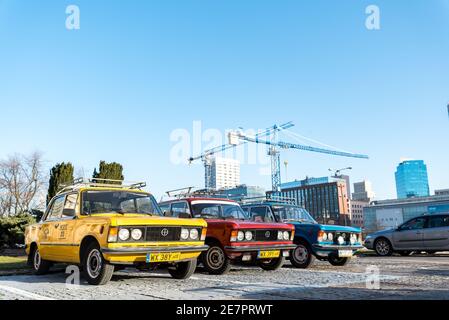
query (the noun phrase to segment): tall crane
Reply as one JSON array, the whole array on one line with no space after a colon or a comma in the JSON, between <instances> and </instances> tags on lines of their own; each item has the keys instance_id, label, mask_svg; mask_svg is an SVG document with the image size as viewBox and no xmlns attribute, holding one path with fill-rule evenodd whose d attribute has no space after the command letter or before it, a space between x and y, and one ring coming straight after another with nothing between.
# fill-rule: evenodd
<instances>
[{"instance_id":1,"label":"tall crane","mask_svg":"<svg viewBox=\"0 0 449 320\"><path fill-rule=\"evenodd\" d=\"M214 155L236 147L242 145L247 144L247 141L240 141L239 139L235 139L234 140L235 136L230 134L228 138L230 143L207 150L200 155L192 157L187 160L191 163L197 160L202 160L205 170L205 189L212 189L212 159ZM266 130L255 135L254 138L257 139L260 137L266 136L268 137L274 133L283 130L285 130L294 126L293 122L288 122L281 125L275 125L271 127L266 129Z\"/></svg>"},{"instance_id":2,"label":"tall crane","mask_svg":"<svg viewBox=\"0 0 449 320\"><path fill-rule=\"evenodd\" d=\"M281 183L280 162L280 150L292 149L327 154L337 156L365 159L370 158L366 155L340 151L287 142L279 141L278 138L278 133L289 128L295 126L291 121L281 126L275 125L269 128L265 131L254 136L247 135L240 130L231 132L229 134L229 143L220 147L215 148L208 150L199 156L188 159L191 162L201 158L207 167L206 159L215 153L250 142L267 145L269 149L268 154L271 158L271 169L272 191L275 192L279 192ZM207 182L207 178L208 170L206 167L206 184Z\"/></svg>"}]
</instances>

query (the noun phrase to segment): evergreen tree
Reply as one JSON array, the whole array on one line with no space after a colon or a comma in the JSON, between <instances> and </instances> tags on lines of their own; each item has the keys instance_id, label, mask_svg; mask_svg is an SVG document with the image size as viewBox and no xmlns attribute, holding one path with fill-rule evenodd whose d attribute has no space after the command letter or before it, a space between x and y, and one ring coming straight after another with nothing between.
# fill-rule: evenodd
<instances>
[{"instance_id":1,"label":"evergreen tree","mask_svg":"<svg viewBox=\"0 0 449 320\"><path fill-rule=\"evenodd\" d=\"M122 180L120 181L124 180L123 171L123 166L120 164L115 162L109 163L104 162L106 161L100 161L99 167L99 171L97 171L96 167L94 170L93 177L95 180L96 178L98 183L103 183L121 184L121 182L116 182L114 183L106 181L101 181L101 179Z\"/></svg>"},{"instance_id":2,"label":"evergreen tree","mask_svg":"<svg viewBox=\"0 0 449 320\"><path fill-rule=\"evenodd\" d=\"M47 197L47 205L51 200L57 193L62 187L60 185L70 183L74 180L74 167L70 162L66 163L62 162L64 163L57 164L51 169L50 174L49 185Z\"/></svg>"}]
</instances>

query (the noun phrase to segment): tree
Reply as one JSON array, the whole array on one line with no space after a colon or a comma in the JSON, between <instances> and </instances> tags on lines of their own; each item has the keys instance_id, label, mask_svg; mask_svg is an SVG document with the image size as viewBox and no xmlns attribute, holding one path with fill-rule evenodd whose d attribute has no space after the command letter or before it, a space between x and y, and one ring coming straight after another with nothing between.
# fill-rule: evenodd
<instances>
[{"instance_id":1,"label":"tree","mask_svg":"<svg viewBox=\"0 0 449 320\"><path fill-rule=\"evenodd\" d=\"M47 205L61 188L61 185L65 183L71 183L74 179L73 172L74 174L74 169L73 165L69 162L67 163L63 162L55 165L50 171L50 175L48 191L47 198Z\"/></svg>"},{"instance_id":2,"label":"tree","mask_svg":"<svg viewBox=\"0 0 449 320\"><path fill-rule=\"evenodd\" d=\"M93 176L94 179L98 179L96 180L101 183L101 179L105 179L118 180L122 181L124 180L123 171L123 166L120 164L115 162L109 163L104 162L106 161L100 161L99 168L99 172L95 167L94 171ZM116 184L121 184L121 182L112 182L104 181L104 182Z\"/></svg>"},{"instance_id":3,"label":"tree","mask_svg":"<svg viewBox=\"0 0 449 320\"><path fill-rule=\"evenodd\" d=\"M45 177L43 173L43 163L42 156L38 151L26 156L17 154L10 156L5 160L0 160L0 216L13 216L30 211L32 209L44 207L45 198L42 193L45 182Z\"/></svg>"}]
</instances>

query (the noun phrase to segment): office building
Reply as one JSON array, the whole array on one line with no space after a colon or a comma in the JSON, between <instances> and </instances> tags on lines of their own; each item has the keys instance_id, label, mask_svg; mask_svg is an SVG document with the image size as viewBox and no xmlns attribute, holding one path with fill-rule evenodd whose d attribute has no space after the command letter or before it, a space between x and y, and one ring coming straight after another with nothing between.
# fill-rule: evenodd
<instances>
[{"instance_id":1,"label":"office building","mask_svg":"<svg viewBox=\"0 0 449 320\"><path fill-rule=\"evenodd\" d=\"M373 200L375 196L374 191L373 193L372 185L370 181L365 180L363 181L354 183L354 193L352 193L352 200L357 201L365 202L369 202Z\"/></svg>"},{"instance_id":2,"label":"office building","mask_svg":"<svg viewBox=\"0 0 449 320\"><path fill-rule=\"evenodd\" d=\"M264 188L257 186L256 186L239 185L239 186L232 188L226 188L218 190L214 193L218 196L223 196L230 199L239 200L243 198L263 198L266 196L266 192Z\"/></svg>"},{"instance_id":3,"label":"office building","mask_svg":"<svg viewBox=\"0 0 449 320\"><path fill-rule=\"evenodd\" d=\"M304 180L291 182L282 184L280 196L290 198L295 200L296 204L301 206L308 210L315 219L321 223L350 225L350 217L349 200L345 180L340 178L330 177L324 177L320 178L307 178Z\"/></svg>"},{"instance_id":4,"label":"office building","mask_svg":"<svg viewBox=\"0 0 449 320\"><path fill-rule=\"evenodd\" d=\"M427 167L423 160L403 160L398 166L395 174L397 194L397 199L402 199L414 197L425 197L430 195L429 188L427 171Z\"/></svg>"},{"instance_id":5,"label":"office building","mask_svg":"<svg viewBox=\"0 0 449 320\"><path fill-rule=\"evenodd\" d=\"M364 229L368 232L390 228L394 228L406 221L413 218L424 214L449 213L449 195L440 195L436 196L422 197L404 199L376 201L372 202L370 206L364 208Z\"/></svg>"},{"instance_id":6,"label":"office building","mask_svg":"<svg viewBox=\"0 0 449 320\"><path fill-rule=\"evenodd\" d=\"M365 201L350 200L350 217L351 225L357 227L362 228L364 225L364 218L363 213L364 207L365 207L369 206L369 202Z\"/></svg>"},{"instance_id":7,"label":"office building","mask_svg":"<svg viewBox=\"0 0 449 320\"><path fill-rule=\"evenodd\" d=\"M240 185L240 162L237 160L217 157L212 159L211 170L211 183L210 188L215 189L232 188Z\"/></svg>"},{"instance_id":8,"label":"office building","mask_svg":"<svg viewBox=\"0 0 449 320\"><path fill-rule=\"evenodd\" d=\"M435 190L435 195L449 195L449 189L441 189L439 190Z\"/></svg>"}]
</instances>

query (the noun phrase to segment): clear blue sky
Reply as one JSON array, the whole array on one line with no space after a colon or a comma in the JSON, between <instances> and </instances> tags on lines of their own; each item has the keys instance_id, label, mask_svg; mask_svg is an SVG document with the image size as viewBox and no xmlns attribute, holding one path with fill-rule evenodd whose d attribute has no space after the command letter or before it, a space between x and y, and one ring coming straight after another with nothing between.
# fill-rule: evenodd
<instances>
[{"instance_id":1,"label":"clear blue sky","mask_svg":"<svg viewBox=\"0 0 449 320\"><path fill-rule=\"evenodd\" d=\"M36 149L43 152L49 168L55 162L70 161L90 174L100 160L117 161L124 165L126 179L148 181L152 191L159 197L164 190L190 185L203 186L203 170L200 164L191 167L171 165L169 157L171 147L170 134L176 128L191 129L193 120L202 120L204 128L260 128L292 120L296 125L294 131L343 149L370 154L370 161L348 159L295 151L284 152L282 159L289 160L288 179L327 175L329 167L337 168L352 165L352 180L370 179L379 198L395 197L394 170L401 157L424 159L428 167L431 190L449 187L449 120L445 106L449 101L449 0L343 1L269 1L265 0L175 1L16 1L0 0L0 159L15 152L28 153ZM241 182L270 188L270 178L259 174L257 165L243 165ZM79 5L81 12L81 30L68 32L65 27L65 7L70 4ZM365 28L365 7L376 3L381 9L381 31L370 31Z\"/></svg>"}]
</instances>

